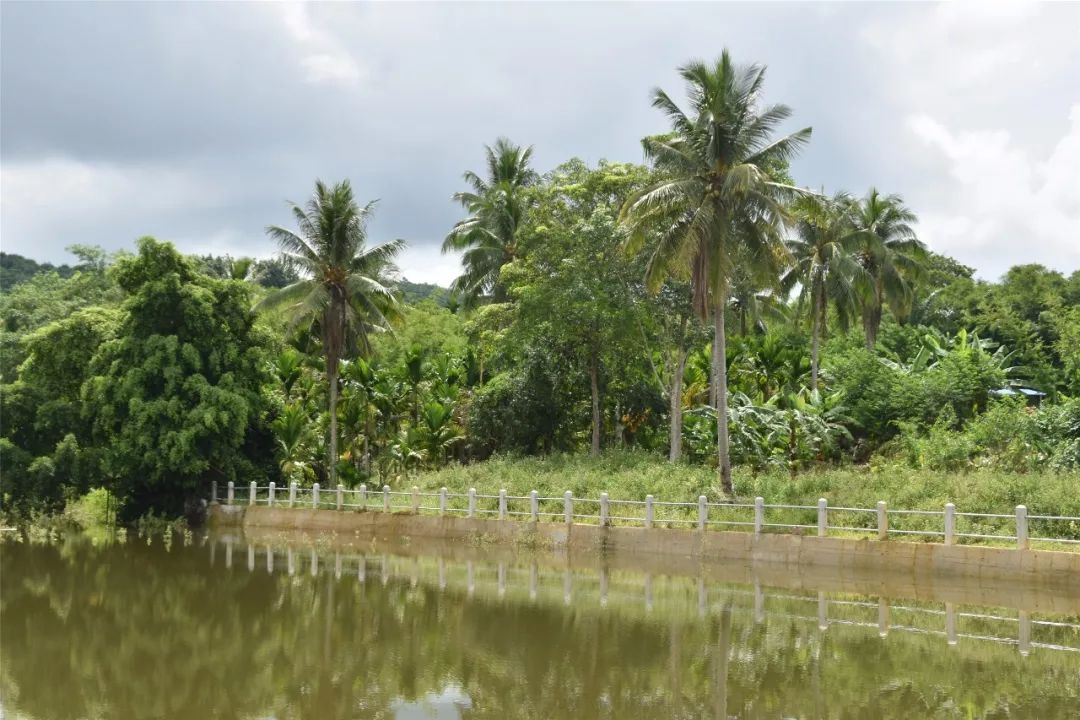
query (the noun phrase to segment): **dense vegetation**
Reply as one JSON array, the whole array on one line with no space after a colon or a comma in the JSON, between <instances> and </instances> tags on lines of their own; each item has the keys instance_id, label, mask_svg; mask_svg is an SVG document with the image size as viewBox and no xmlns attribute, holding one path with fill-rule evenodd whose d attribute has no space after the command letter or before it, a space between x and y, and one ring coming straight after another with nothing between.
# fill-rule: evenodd
<instances>
[{"instance_id":1,"label":"dense vegetation","mask_svg":"<svg viewBox=\"0 0 1080 720\"><path fill-rule=\"evenodd\" d=\"M671 123L643 141L648 165L572 159L544 173L532 167L532 151L500 138L487 152L483 170L465 173L464 219L448 230L443 250L463 252L463 273L449 291L407 283L392 264L402 242L369 243L365 220L376 208L358 204L348 184L318 185L309 204L295 207L291 223L268 228L282 253L271 261L182 255L169 244L144 238L134 252L108 256L97 248L77 247L71 273L5 255L5 267L22 269L0 299L3 501L7 508L52 510L93 487L108 487L132 516L149 510L177 513L213 480L404 484L419 471L482 461L495 454L536 455L636 448L661 471L663 458L713 470L710 495L745 493L730 471L782 479L832 466L905 466L916 470L1062 474L1074 488L1080 450L1080 270L1068 276L1038 265L1015 265L996 283L974 278L974 270L927 249L915 235L916 214L900 197L870 189L857 195L812 193L789 175L788 161L810 137L809 128L781 138L773 131L792 111L761 102L764 68L739 68L725 54L718 62L684 67L690 103L686 111L661 90L653 101Z\"/></svg>"}]
</instances>

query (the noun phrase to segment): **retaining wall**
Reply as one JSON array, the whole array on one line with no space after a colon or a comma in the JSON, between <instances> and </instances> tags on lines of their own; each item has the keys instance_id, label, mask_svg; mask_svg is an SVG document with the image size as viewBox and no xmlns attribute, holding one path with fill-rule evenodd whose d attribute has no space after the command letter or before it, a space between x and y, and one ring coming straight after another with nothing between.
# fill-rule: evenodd
<instances>
[{"instance_id":1,"label":"retaining wall","mask_svg":"<svg viewBox=\"0 0 1080 720\"><path fill-rule=\"evenodd\" d=\"M687 563L766 567L783 572L812 568L838 577L860 575L886 585L895 577L915 587L931 587L963 579L980 581L990 587L1021 587L1050 591L1055 595L1080 598L1080 553L914 542L822 537L782 534L625 527L419 515L408 513L358 512L269 507L213 505L210 510L210 523L219 527L233 527L253 532L272 529L359 536L384 539L407 538L468 542L484 541L503 545L547 548L573 554L604 554L612 557L662 561L662 566Z\"/></svg>"}]
</instances>

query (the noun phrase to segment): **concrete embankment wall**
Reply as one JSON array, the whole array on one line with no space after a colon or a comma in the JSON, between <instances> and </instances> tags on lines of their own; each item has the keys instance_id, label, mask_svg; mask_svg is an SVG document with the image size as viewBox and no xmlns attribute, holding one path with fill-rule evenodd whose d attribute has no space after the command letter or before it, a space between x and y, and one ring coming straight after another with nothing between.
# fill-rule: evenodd
<instances>
[{"instance_id":1,"label":"concrete embankment wall","mask_svg":"<svg viewBox=\"0 0 1080 720\"><path fill-rule=\"evenodd\" d=\"M249 506L213 506L210 521L220 527L236 527L253 534L270 529L385 539L413 538L553 549L570 555L601 554L614 559L631 559L634 565L659 563L659 568L672 568L690 563L697 566L740 567L780 575L813 570L815 577L866 578L863 592L886 591L894 581L912 586L910 593L896 587L901 595L920 595L916 590L963 580L975 580L989 588L1026 588L1065 597L1080 597L1080 553L911 542L805 536L785 534L682 530L665 528L603 527L589 525L417 515L406 513L354 512Z\"/></svg>"}]
</instances>

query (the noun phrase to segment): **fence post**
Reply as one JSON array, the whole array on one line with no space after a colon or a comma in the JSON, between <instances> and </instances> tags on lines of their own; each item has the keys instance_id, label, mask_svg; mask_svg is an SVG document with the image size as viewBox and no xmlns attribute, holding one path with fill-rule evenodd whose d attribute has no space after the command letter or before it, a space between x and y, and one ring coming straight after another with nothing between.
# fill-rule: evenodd
<instances>
[{"instance_id":1,"label":"fence post","mask_svg":"<svg viewBox=\"0 0 1080 720\"><path fill-rule=\"evenodd\" d=\"M573 523L573 497L571 491L567 490L564 494L564 509L565 523L569 525Z\"/></svg>"},{"instance_id":2,"label":"fence post","mask_svg":"<svg viewBox=\"0 0 1080 720\"><path fill-rule=\"evenodd\" d=\"M272 507L274 505L275 499L276 483L272 481L269 483L268 498L268 506Z\"/></svg>"},{"instance_id":3,"label":"fence post","mask_svg":"<svg viewBox=\"0 0 1080 720\"><path fill-rule=\"evenodd\" d=\"M218 504L218 496L217 481L213 480L211 483L211 500L210 505Z\"/></svg>"},{"instance_id":4,"label":"fence post","mask_svg":"<svg viewBox=\"0 0 1080 720\"><path fill-rule=\"evenodd\" d=\"M532 490L530 493L530 500L531 518L533 522L538 522L539 518L538 509L538 491Z\"/></svg>"},{"instance_id":5,"label":"fence post","mask_svg":"<svg viewBox=\"0 0 1080 720\"><path fill-rule=\"evenodd\" d=\"M944 522L944 542L947 546L955 544L955 506L952 502L945 505Z\"/></svg>"},{"instance_id":6,"label":"fence post","mask_svg":"<svg viewBox=\"0 0 1080 720\"><path fill-rule=\"evenodd\" d=\"M599 518L600 526L604 527L608 525L609 511L609 502L608 495L605 491L600 494L600 511Z\"/></svg>"},{"instance_id":7,"label":"fence post","mask_svg":"<svg viewBox=\"0 0 1080 720\"><path fill-rule=\"evenodd\" d=\"M336 490L336 509L339 511L343 510L344 502L343 503L344 497L344 487L342 484L338 484Z\"/></svg>"},{"instance_id":8,"label":"fence post","mask_svg":"<svg viewBox=\"0 0 1080 720\"><path fill-rule=\"evenodd\" d=\"M817 533L819 537L825 537L827 533L828 525L827 509L828 511L827 499L823 498L819 498L817 513L818 511Z\"/></svg>"},{"instance_id":9,"label":"fence post","mask_svg":"<svg viewBox=\"0 0 1080 720\"><path fill-rule=\"evenodd\" d=\"M448 501L448 490L445 486L440 489L440 497L439 501L440 513L442 515L446 515L447 511Z\"/></svg>"},{"instance_id":10,"label":"fence post","mask_svg":"<svg viewBox=\"0 0 1080 720\"><path fill-rule=\"evenodd\" d=\"M1017 548L1021 550L1026 550L1029 546L1029 538L1028 527L1027 508L1023 505L1018 505L1015 510L1016 514L1016 526Z\"/></svg>"},{"instance_id":11,"label":"fence post","mask_svg":"<svg viewBox=\"0 0 1080 720\"><path fill-rule=\"evenodd\" d=\"M476 488L470 488L468 492L468 518L474 518L476 514Z\"/></svg>"},{"instance_id":12,"label":"fence post","mask_svg":"<svg viewBox=\"0 0 1080 720\"><path fill-rule=\"evenodd\" d=\"M249 485L249 505L256 505L257 487L256 482L251 482Z\"/></svg>"},{"instance_id":13,"label":"fence post","mask_svg":"<svg viewBox=\"0 0 1080 720\"><path fill-rule=\"evenodd\" d=\"M504 488L499 490L498 507L498 517L501 521L507 519L508 510L507 509L507 492Z\"/></svg>"},{"instance_id":14,"label":"fence post","mask_svg":"<svg viewBox=\"0 0 1080 720\"><path fill-rule=\"evenodd\" d=\"M759 496L755 498L754 509L754 531L755 535L760 535L763 529L764 523L764 498Z\"/></svg>"},{"instance_id":15,"label":"fence post","mask_svg":"<svg viewBox=\"0 0 1080 720\"><path fill-rule=\"evenodd\" d=\"M419 514L419 490L418 486L412 486L412 495L411 499L412 503L412 512L415 514Z\"/></svg>"},{"instance_id":16,"label":"fence post","mask_svg":"<svg viewBox=\"0 0 1080 720\"><path fill-rule=\"evenodd\" d=\"M289 490L289 494L288 507L291 508L295 507L297 484L296 486L296 482L290 482Z\"/></svg>"},{"instance_id":17,"label":"fence post","mask_svg":"<svg viewBox=\"0 0 1080 720\"><path fill-rule=\"evenodd\" d=\"M382 494L383 496L383 512L390 512L390 489L389 485L384 485Z\"/></svg>"},{"instance_id":18,"label":"fence post","mask_svg":"<svg viewBox=\"0 0 1080 720\"><path fill-rule=\"evenodd\" d=\"M314 483L312 487L312 506L314 509L318 509L320 501L320 483Z\"/></svg>"},{"instance_id":19,"label":"fence post","mask_svg":"<svg viewBox=\"0 0 1080 720\"><path fill-rule=\"evenodd\" d=\"M888 535L887 505L885 501L877 501L877 513L878 539L882 541L887 539Z\"/></svg>"},{"instance_id":20,"label":"fence post","mask_svg":"<svg viewBox=\"0 0 1080 720\"><path fill-rule=\"evenodd\" d=\"M654 516L654 495L648 494L645 499L645 511L644 526L647 530L653 528Z\"/></svg>"},{"instance_id":21,"label":"fence post","mask_svg":"<svg viewBox=\"0 0 1080 720\"><path fill-rule=\"evenodd\" d=\"M701 494L698 499L698 529L700 532L704 532L706 527L708 511L707 502L707 497Z\"/></svg>"},{"instance_id":22,"label":"fence post","mask_svg":"<svg viewBox=\"0 0 1080 720\"><path fill-rule=\"evenodd\" d=\"M234 502L234 482L229 480L227 487L226 504L231 506Z\"/></svg>"}]
</instances>

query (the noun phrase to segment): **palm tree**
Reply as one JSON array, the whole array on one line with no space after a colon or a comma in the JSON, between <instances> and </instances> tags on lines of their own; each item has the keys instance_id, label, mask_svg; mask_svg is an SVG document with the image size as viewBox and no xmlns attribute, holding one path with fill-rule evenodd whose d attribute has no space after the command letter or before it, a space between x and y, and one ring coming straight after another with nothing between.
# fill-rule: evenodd
<instances>
[{"instance_id":1,"label":"palm tree","mask_svg":"<svg viewBox=\"0 0 1080 720\"><path fill-rule=\"evenodd\" d=\"M631 231L628 249L640 249L655 230L658 235L648 262L646 282L653 291L670 275L691 280L696 313L704 320L711 312L714 328L712 375L717 397L717 448L721 485L726 493L733 493L728 436L725 312L738 261L753 269L753 274L778 277L785 252L779 232L786 216L783 202L799 190L773 180L765 168L787 162L812 135L809 127L774 141L773 132L792 112L786 105L761 105L760 97L765 75L764 66L736 67L726 50L713 65L693 61L680 69L691 104L691 113L686 115L662 89L654 92L653 106L665 112L672 124L671 134L643 139L644 151L664 179L628 199L620 215Z\"/></svg>"},{"instance_id":2,"label":"palm tree","mask_svg":"<svg viewBox=\"0 0 1080 720\"><path fill-rule=\"evenodd\" d=\"M501 267L514 259L518 251L518 232L523 224L527 207L525 188L534 183L537 175L530 167L532 147L523 148L499 137L493 147L485 146L488 178L484 179L469 170L463 176L471 190L455 193L454 197L470 215L455 225L443 242L442 252L463 251L463 274L452 283L451 290L467 306L474 306L482 297L490 295L498 302L505 300L505 292L498 279Z\"/></svg>"},{"instance_id":3,"label":"palm tree","mask_svg":"<svg viewBox=\"0 0 1080 720\"><path fill-rule=\"evenodd\" d=\"M855 223L864 233L863 244L858 253L860 263L868 275L870 286L863 299L861 310L867 350L874 349L884 306L888 305L898 319L902 320L909 314L913 297L912 283L924 276L925 270L922 261L927 257L927 248L918 240L912 227L918 218L904 203L899 194L882 195L872 187L864 199L852 205Z\"/></svg>"},{"instance_id":4,"label":"palm tree","mask_svg":"<svg viewBox=\"0 0 1080 720\"><path fill-rule=\"evenodd\" d=\"M399 240L368 248L366 223L373 210L374 201L360 208L348 180L330 187L316 180L315 193L305 207L290 204L298 229L269 225L266 233L278 242L285 259L301 270L301 279L267 296L259 306L287 305L293 326L306 324L320 337L329 388L330 439L329 444L329 475L331 486L336 483L338 374L340 362L347 353L369 353L369 334L389 328L390 319L397 313L397 303L389 277L397 270L393 261L405 244Z\"/></svg>"},{"instance_id":5,"label":"palm tree","mask_svg":"<svg viewBox=\"0 0 1080 720\"><path fill-rule=\"evenodd\" d=\"M850 201L846 195L838 194L833 201L815 197L804 197L794 205L797 216L794 237L787 241L788 250L793 259L793 265L781 280L781 286L786 292L798 285L800 289L800 305L808 301L811 320L811 390L818 390L820 340L825 331L827 310L830 303L836 307L840 323L846 326L848 319L857 306L858 288L866 286L866 275L854 253L863 237L863 233L855 226L849 213Z\"/></svg>"}]
</instances>

